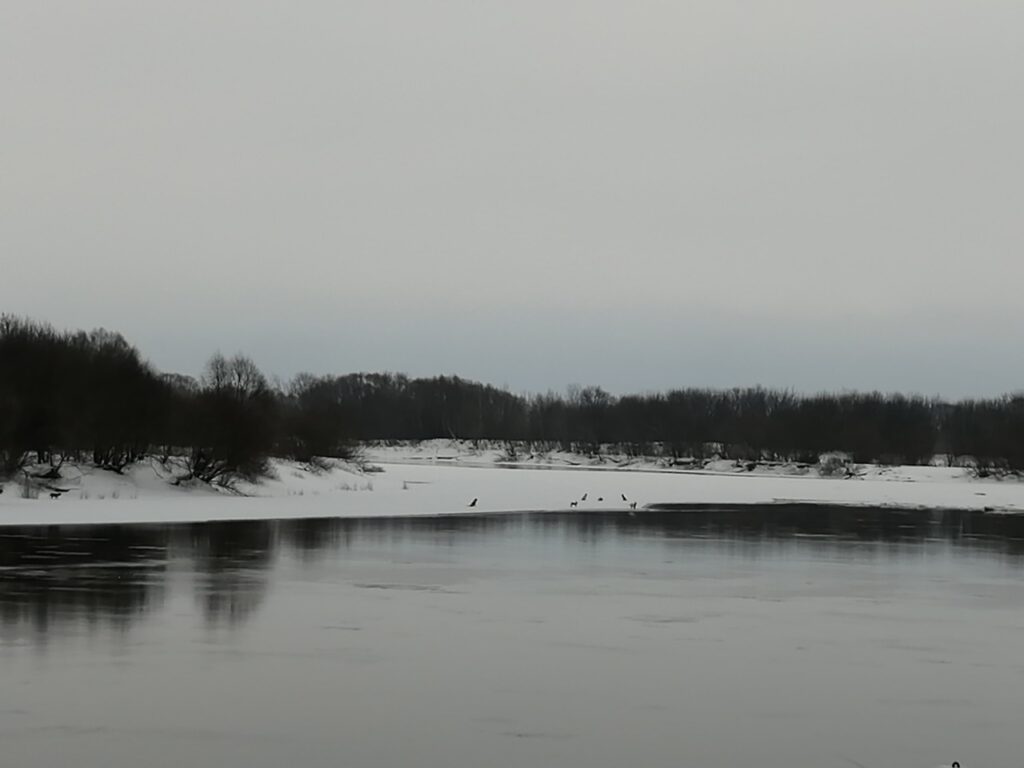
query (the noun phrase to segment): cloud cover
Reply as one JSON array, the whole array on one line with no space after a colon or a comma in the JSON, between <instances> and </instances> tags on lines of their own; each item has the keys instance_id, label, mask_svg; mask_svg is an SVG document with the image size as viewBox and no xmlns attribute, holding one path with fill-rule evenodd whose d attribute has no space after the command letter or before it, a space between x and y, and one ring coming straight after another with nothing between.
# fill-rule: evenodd
<instances>
[{"instance_id":1,"label":"cloud cover","mask_svg":"<svg viewBox=\"0 0 1024 768\"><path fill-rule=\"evenodd\" d=\"M940 0L750 3L713 1L335 2L0 2L0 154L0 308L63 325L120 329L162 369L196 372L213 349L246 351L273 374L386 369L422 374L451 372L532 391L591 381L621 391L690 385L905 389L953 396L994 393L1024 386L1024 361L1016 350L1024 325L1019 303L1024 235L1024 79L1024 7L1019 3Z\"/></svg>"}]
</instances>

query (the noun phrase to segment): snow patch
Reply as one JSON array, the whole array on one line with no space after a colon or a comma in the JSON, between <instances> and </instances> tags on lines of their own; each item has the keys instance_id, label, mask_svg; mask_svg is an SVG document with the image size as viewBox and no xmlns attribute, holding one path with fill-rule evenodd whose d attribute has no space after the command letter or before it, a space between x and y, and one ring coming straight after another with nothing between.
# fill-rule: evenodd
<instances>
[{"instance_id":1,"label":"snow patch","mask_svg":"<svg viewBox=\"0 0 1024 768\"><path fill-rule=\"evenodd\" d=\"M122 473L65 465L60 480L48 481L62 490L54 499L43 493L33 499L20 498L18 482L8 482L0 499L0 525L175 522L242 519L405 516L522 511L601 510L641 510L647 504L740 504L807 503L1024 512L1024 482L973 479L964 469L941 467L860 467L853 478L827 479L814 474L791 474L776 466L773 471L749 471L730 462L728 467L682 470L631 463L627 465L568 463L584 457L569 456L525 462L495 466L496 448L462 453L450 444L369 448L369 467L331 461L325 468L274 459L272 477L257 483L239 483L231 491L201 484L175 485L176 467L153 460L140 463Z\"/></svg>"}]
</instances>

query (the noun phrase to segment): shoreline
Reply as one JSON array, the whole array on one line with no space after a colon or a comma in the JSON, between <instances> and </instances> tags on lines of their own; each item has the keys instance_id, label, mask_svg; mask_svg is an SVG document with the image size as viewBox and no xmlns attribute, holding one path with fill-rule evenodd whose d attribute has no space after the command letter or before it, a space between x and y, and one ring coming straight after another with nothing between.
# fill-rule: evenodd
<instances>
[{"instance_id":1,"label":"shoreline","mask_svg":"<svg viewBox=\"0 0 1024 768\"><path fill-rule=\"evenodd\" d=\"M791 506L984 512L994 514L1024 514L1024 483L951 476L949 469L902 467L873 476L840 479L751 473L703 473L610 468L595 472L559 467L466 466L449 462L384 463L370 458L378 471L364 472L353 466L337 464L323 471L292 462L274 461L274 477L256 484L241 484L236 492L219 491L208 486L178 487L169 484L158 466L143 464L122 475L86 468L69 467L62 484L70 489L55 498L17 498L18 485L11 482L0 499L0 527L28 525L123 524L281 519L411 517L451 515L577 512L628 512L634 502L638 512L698 511L718 508Z\"/></svg>"},{"instance_id":2,"label":"shoreline","mask_svg":"<svg viewBox=\"0 0 1024 768\"><path fill-rule=\"evenodd\" d=\"M771 503L688 503L670 502L658 503L633 511L627 508L589 509L535 509L484 511L467 510L434 513L381 515L252 516L244 515L206 518L194 517L147 519L62 520L46 522L25 520L0 522L0 540L16 531L21 535L27 530L68 530L100 528L158 528L216 524L277 523L290 524L335 522L342 523L385 523L403 520L412 525L445 519L454 521L507 519L517 517L551 516L555 517L598 516L618 519L623 522L641 522L645 520L675 518L684 521L700 520L704 524L717 523L747 526L754 524L784 528L788 521L810 514L820 514L821 523L835 524L835 515L865 516L877 523L900 515L920 523L925 514L929 525L941 525L957 520L1019 521L1024 525L1020 515L973 509L942 507L919 507L818 502L786 502ZM825 532L812 535L829 536Z\"/></svg>"}]
</instances>

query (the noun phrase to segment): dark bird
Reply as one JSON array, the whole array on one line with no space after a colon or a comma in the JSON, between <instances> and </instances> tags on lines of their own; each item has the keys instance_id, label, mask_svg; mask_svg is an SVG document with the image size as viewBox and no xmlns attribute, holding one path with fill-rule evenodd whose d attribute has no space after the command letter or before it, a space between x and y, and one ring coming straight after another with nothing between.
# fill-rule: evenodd
<instances>
[{"instance_id":1,"label":"dark bird","mask_svg":"<svg viewBox=\"0 0 1024 768\"><path fill-rule=\"evenodd\" d=\"M51 499L56 499L60 498L61 493L57 492L51 492L49 495Z\"/></svg>"},{"instance_id":2,"label":"dark bird","mask_svg":"<svg viewBox=\"0 0 1024 768\"><path fill-rule=\"evenodd\" d=\"M574 500L570 502L570 506L571 508L575 508L578 506L578 502L575 500Z\"/></svg>"},{"instance_id":3,"label":"dark bird","mask_svg":"<svg viewBox=\"0 0 1024 768\"><path fill-rule=\"evenodd\" d=\"M598 497L597 501L599 502L603 502L603 497Z\"/></svg>"},{"instance_id":4,"label":"dark bird","mask_svg":"<svg viewBox=\"0 0 1024 768\"><path fill-rule=\"evenodd\" d=\"M635 510L637 506L637 501L636 503L635 501L630 503L630 508L631 510Z\"/></svg>"},{"instance_id":5,"label":"dark bird","mask_svg":"<svg viewBox=\"0 0 1024 768\"><path fill-rule=\"evenodd\" d=\"M587 499L588 494L586 493L584 493L580 500L585 502Z\"/></svg>"},{"instance_id":6,"label":"dark bird","mask_svg":"<svg viewBox=\"0 0 1024 768\"><path fill-rule=\"evenodd\" d=\"M479 498L475 498L467 505L470 507L475 507L477 503L478 499Z\"/></svg>"},{"instance_id":7,"label":"dark bird","mask_svg":"<svg viewBox=\"0 0 1024 768\"><path fill-rule=\"evenodd\" d=\"M628 501L628 500L625 494L621 494L621 497L624 502Z\"/></svg>"}]
</instances>

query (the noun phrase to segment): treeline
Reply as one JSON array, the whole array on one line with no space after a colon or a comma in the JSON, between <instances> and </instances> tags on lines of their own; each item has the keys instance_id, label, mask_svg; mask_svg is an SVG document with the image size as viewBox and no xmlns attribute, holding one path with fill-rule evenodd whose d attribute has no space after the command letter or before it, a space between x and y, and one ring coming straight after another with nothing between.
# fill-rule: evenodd
<instances>
[{"instance_id":1,"label":"treeline","mask_svg":"<svg viewBox=\"0 0 1024 768\"><path fill-rule=\"evenodd\" d=\"M156 372L121 335L102 330L90 332L58 332L46 325L4 315L0 320L0 474L10 476L31 460L50 467L47 474L57 478L64 460L89 461L99 467L119 471L145 455L184 457L187 473L182 478L211 482L258 476L265 471L268 456L277 455L309 461L317 457L346 456L349 449L339 426L306 397L298 380L289 393L273 387L249 358L213 355L200 379Z\"/></svg>"},{"instance_id":2,"label":"treeline","mask_svg":"<svg viewBox=\"0 0 1024 768\"><path fill-rule=\"evenodd\" d=\"M412 379L400 374L353 374L316 379L317 398L334 412L349 436L360 441L438 438L506 440L591 454L610 444L632 454L693 458L817 462L822 453L845 452L857 463L921 464L942 453L953 463L970 461L984 468L1024 469L1024 396L946 403L936 399L896 394L865 393L800 395L791 392L757 388L721 390L691 388L661 393L615 397L598 387L570 387L565 395L550 393L525 397L454 377Z\"/></svg>"},{"instance_id":3,"label":"treeline","mask_svg":"<svg viewBox=\"0 0 1024 768\"><path fill-rule=\"evenodd\" d=\"M200 379L155 371L120 334L105 331L59 332L41 323L5 316L0 319L0 473L11 475L33 459L58 476L61 463L69 458L118 471L145 455L184 457L188 477L208 482L261 475L269 455L311 461L319 457L347 457L358 441L445 438L498 440L588 453L611 443L630 453L676 457L817 462L821 453L846 452L855 462L922 463L941 453L953 463L971 461L981 468L1024 469L1024 395L949 403L923 397L869 393L803 395L760 388L725 390L695 389L616 397L597 387L571 387L567 393L524 396L456 377L411 378L398 374L299 375L286 385L273 385L248 357L213 355Z\"/></svg>"}]
</instances>

